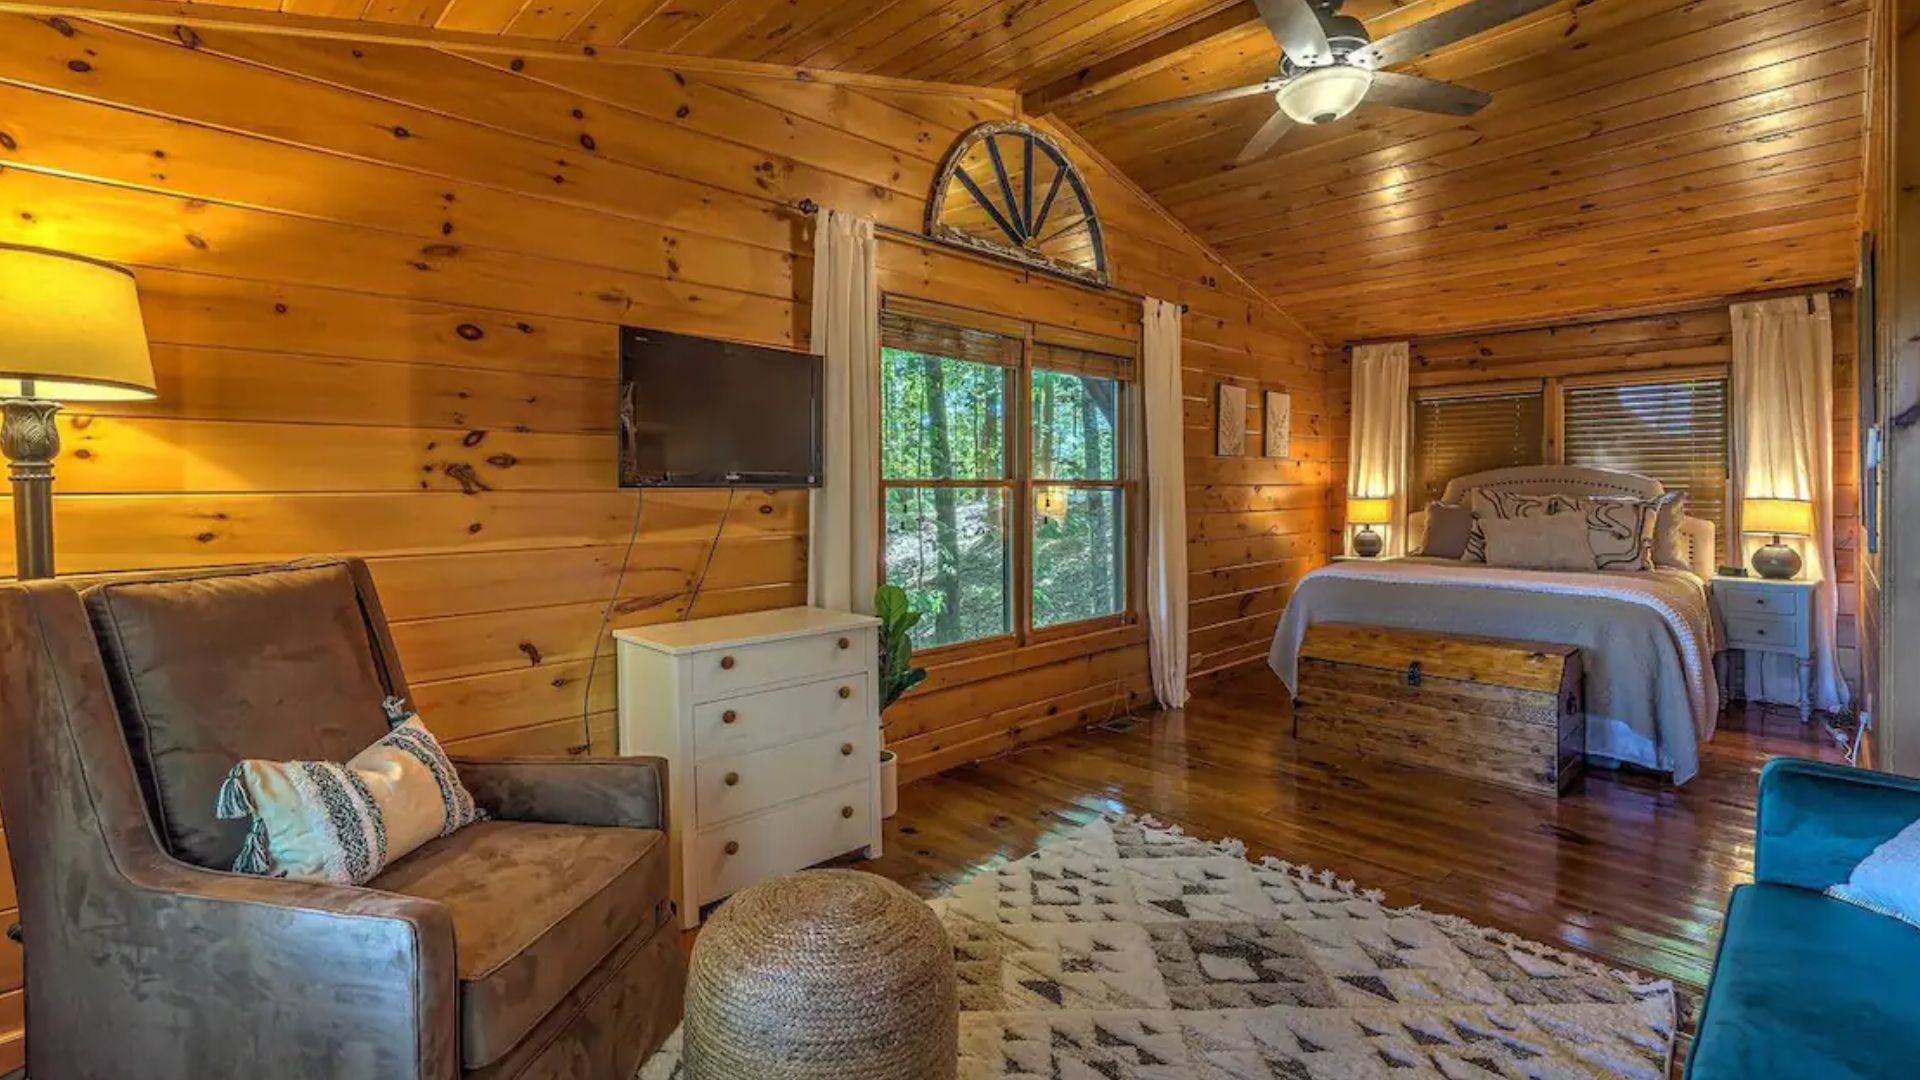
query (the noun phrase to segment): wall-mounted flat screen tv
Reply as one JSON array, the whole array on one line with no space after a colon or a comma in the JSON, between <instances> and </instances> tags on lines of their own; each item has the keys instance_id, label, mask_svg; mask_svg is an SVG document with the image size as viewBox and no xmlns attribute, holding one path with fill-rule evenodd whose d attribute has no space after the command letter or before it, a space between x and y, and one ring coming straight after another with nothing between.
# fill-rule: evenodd
<instances>
[{"instance_id":1,"label":"wall-mounted flat screen tv","mask_svg":"<svg viewBox=\"0 0 1920 1080\"><path fill-rule=\"evenodd\" d=\"M821 359L812 354L728 342L642 328L622 328L618 417L620 453L619 478L622 487L818 487L822 470Z\"/></svg>"}]
</instances>

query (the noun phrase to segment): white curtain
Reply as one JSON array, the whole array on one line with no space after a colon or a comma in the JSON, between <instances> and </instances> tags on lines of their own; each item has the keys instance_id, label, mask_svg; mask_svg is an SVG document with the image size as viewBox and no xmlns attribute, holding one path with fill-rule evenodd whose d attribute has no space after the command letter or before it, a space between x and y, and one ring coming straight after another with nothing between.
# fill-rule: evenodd
<instances>
[{"instance_id":1,"label":"white curtain","mask_svg":"<svg viewBox=\"0 0 1920 1080\"><path fill-rule=\"evenodd\" d=\"M1144 400L1147 507L1147 606L1151 676L1157 700L1166 708L1179 708L1187 702L1188 634L1187 563L1181 369L1181 310L1178 304L1149 298L1144 301L1144 324L1141 386Z\"/></svg>"},{"instance_id":2,"label":"white curtain","mask_svg":"<svg viewBox=\"0 0 1920 1080\"><path fill-rule=\"evenodd\" d=\"M1411 417L1409 394L1409 346L1408 342L1356 346L1353 351L1348 496L1354 498L1390 498L1393 523L1383 530L1384 554L1390 556L1406 554L1406 496Z\"/></svg>"},{"instance_id":3,"label":"white curtain","mask_svg":"<svg viewBox=\"0 0 1920 1080\"><path fill-rule=\"evenodd\" d=\"M878 577L880 523L879 456L879 299L875 268L875 234L872 220L824 209L816 219L812 346L824 359L824 397L823 482L811 498L809 540L809 593L813 606L870 613Z\"/></svg>"},{"instance_id":4,"label":"white curtain","mask_svg":"<svg viewBox=\"0 0 1920 1080\"><path fill-rule=\"evenodd\" d=\"M1732 471L1740 498L1784 498L1813 502L1815 531L1802 546L1806 578L1815 581L1811 689L1814 708L1839 711L1849 703L1851 693L1839 669L1836 647L1837 597L1833 536L1832 331L1828 297L1818 294L1736 304L1731 309L1733 341L1729 404L1732 439ZM1794 704L1800 701L1799 663L1792 657L1749 653L1745 664L1748 698ZM1746 538L1745 552L1766 539Z\"/></svg>"}]
</instances>

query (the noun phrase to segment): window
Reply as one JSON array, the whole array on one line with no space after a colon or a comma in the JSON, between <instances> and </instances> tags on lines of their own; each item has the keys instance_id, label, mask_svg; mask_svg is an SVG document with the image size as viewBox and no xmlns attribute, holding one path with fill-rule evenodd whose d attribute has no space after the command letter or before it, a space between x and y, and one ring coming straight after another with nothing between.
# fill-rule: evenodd
<instances>
[{"instance_id":1,"label":"window","mask_svg":"<svg viewBox=\"0 0 1920 1080\"><path fill-rule=\"evenodd\" d=\"M1450 479L1501 467L1541 464L1544 460L1544 422L1543 393L1535 392L1417 396L1414 403L1413 444L1411 476L1414 510L1424 509L1424 502L1440 499Z\"/></svg>"},{"instance_id":2,"label":"window","mask_svg":"<svg viewBox=\"0 0 1920 1080\"><path fill-rule=\"evenodd\" d=\"M1578 386L1570 380L1563 397L1565 463L1632 472L1658 479L1667 490L1687 492L1687 513L1724 527L1727 496L1728 444L1725 379L1711 378L1680 381Z\"/></svg>"},{"instance_id":3,"label":"window","mask_svg":"<svg viewBox=\"0 0 1920 1080\"><path fill-rule=\"evenodd\" d=\"M917 609L927 613L916 629L916 646L931 647L1003 637L1025 639L1056 628L1124 615L1130 610L1132 482L1130 476L1132 358L1116 354L1126 343L890 299L882 320L882 485L884 504L883 579L906 589Z\"/></svg>"},{"instance_id":4,"label":"window","mask_svg":"<svg viewBox=\"0 0 1920 1080\"><path fill-rule=\"evenodd\" d=\"M1411 487L1415 504L1441 497L1449 480L1488 469L1546 463L1586 466L1636 473L1658 479L1667 490L1688 493L1688 513L1724 527L1728 495L1727 383L1724 374L1709 368L1666 374L1548 378L1527 383L1509 382L1496 389L1469 387L1418 389L1413 400Z\"/></svg>"}]
</instances>

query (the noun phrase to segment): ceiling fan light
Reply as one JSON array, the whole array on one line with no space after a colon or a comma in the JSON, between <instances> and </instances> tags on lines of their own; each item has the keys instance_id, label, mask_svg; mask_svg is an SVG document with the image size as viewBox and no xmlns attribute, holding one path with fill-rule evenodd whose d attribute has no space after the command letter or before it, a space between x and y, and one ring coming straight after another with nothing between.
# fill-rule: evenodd
<instances>
[{"instance_id":1,"label":"ceiling fan light","mask_svg":"<svg viewBox=\"0 0 1920 1080\"><path fill-rule=\"evenodd\" d=\"M1373 84L1372 70L1343 64L1308 69L1284 85L1276 94L1276 103L1296 124L1311 125L1330 123L1348 115L1358 106Z\"/></svg>"}]
</instances>

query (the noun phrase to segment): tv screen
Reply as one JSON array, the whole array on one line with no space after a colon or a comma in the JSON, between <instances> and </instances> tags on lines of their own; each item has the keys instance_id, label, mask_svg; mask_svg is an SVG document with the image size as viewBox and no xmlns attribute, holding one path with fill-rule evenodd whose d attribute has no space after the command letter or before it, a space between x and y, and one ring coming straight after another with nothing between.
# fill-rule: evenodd
<instances>
[{"instance_id":1,"label":"tv screen","mask_svg":"<svg viewBox=\"0 0 1920 1080\"><path fill-rule=\"evenodd\" d=\"M813 354L740 344L640 328L622 328L619 412L620 484L624 487L817 487L821 481L821 359Z\"/></svg>"}]
</instances>

